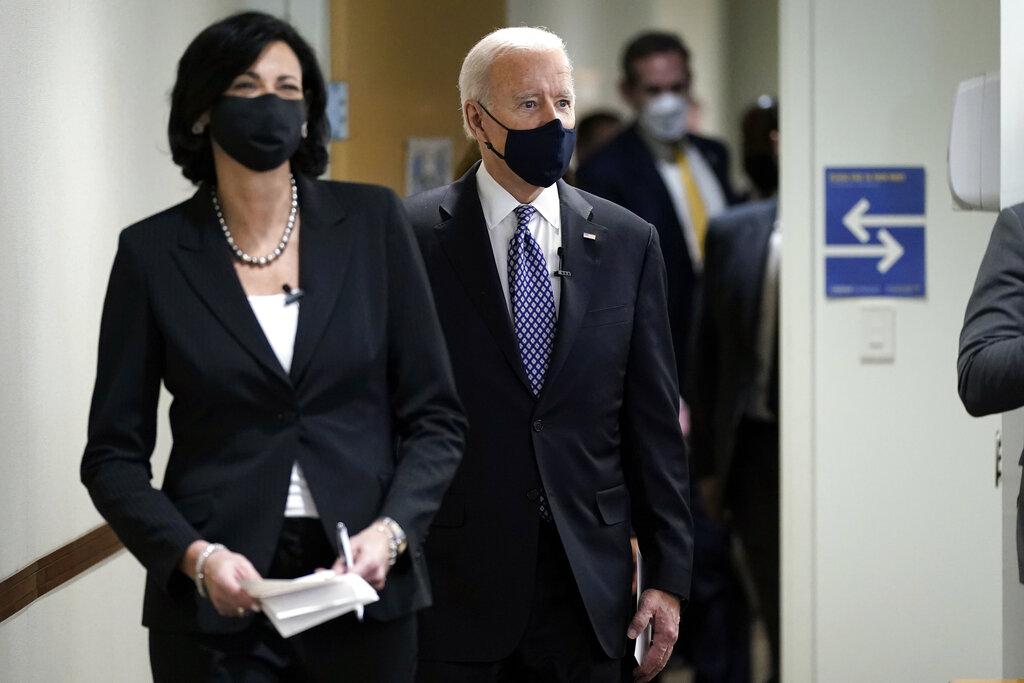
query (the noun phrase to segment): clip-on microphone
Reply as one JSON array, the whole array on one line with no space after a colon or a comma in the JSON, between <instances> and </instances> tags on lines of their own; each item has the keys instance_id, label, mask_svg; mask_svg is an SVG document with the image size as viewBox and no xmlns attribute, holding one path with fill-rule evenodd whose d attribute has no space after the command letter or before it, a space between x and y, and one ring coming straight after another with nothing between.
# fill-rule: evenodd
<instances>
[{"instance_id":1,"label":"clip-on microphone","mask_svg":"<svg viewBox=\"0 0 1024 683\"><path fill-rule=\"evenodd\" d=\"M287 283L282 285L282 289L286 295L285 305L289 305L298 302L303 297L305 292L300 287L293 288Z\"/></svg>"},{"instance_id":2,"label":"clip-on microphone","mask_svg":"<svg viewBox=\"0 0 1024 683\"><path fill-rule=\"evenodd\" d=\"M558 269L554 273L555 277L571 278L572 275L570 271L563 269L563 265L564 252L563 247L559 246L557 250L559 265Z\"/></svg>"}]
</instances>

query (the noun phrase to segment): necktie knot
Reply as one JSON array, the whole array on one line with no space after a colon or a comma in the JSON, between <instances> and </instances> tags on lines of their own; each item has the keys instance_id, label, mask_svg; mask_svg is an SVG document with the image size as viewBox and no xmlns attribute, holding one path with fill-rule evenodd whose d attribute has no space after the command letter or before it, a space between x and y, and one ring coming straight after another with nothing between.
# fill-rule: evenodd
<instances>
[{"instance_id":1,"label":"necktie knot","mask_svg":"<svg viewBox=\"0 0 1024 683\"><path fill-rule=\"evenodd\" d=\"M536 210L532 205L519 205L514 210L517 220L517 231L527 227Z\"/></svg>"}]
</instances>

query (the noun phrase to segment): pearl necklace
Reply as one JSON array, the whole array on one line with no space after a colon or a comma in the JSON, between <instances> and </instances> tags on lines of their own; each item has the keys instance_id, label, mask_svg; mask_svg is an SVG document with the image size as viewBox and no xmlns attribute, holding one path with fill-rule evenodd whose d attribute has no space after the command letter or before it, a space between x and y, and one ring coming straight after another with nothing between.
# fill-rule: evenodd
<instances>
[{"instance_id":1,"label":"pearl necklace","mask_svg":"<svg viewBox=\"0 0 1024 683\"><path fill-rule=\"evenodd\" d=\"M245 252L237 245L225 220L217 197L216 188L211 189L213 206L223 233L229 246L238 260L250 265L265 266L276 260L284 251L290 239L293 230L298 208L298 198L296 182L293 175L290 175L291 193L291 205L286 227L278 244L272 252L264 256L253 256Z\"/></svg>"}]
</instances>

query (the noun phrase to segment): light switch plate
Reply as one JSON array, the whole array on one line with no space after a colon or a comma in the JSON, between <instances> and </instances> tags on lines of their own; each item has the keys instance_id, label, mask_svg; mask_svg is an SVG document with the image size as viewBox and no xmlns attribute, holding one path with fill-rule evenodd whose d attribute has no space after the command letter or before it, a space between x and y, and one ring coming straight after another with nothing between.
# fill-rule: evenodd
<instances>
[{"instance_id":1,"label":"light switch plate","mask_svg":"<svg viewBox=\"0 0 1024 683\"><path fill-rule=\"evenodd\" d=\"M873 306L861 308L861 351L860 355L862 363L892 363L895 359L895 309L891 307Z\"/></svg>"}]
</instances>

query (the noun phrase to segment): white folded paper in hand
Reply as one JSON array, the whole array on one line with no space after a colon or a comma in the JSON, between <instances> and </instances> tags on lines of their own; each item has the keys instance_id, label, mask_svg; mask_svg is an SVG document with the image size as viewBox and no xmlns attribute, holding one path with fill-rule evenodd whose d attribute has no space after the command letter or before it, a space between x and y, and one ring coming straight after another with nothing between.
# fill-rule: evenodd
<instances>
[{"instance_id":1,"label":"white folded paper in hand","mask_svg":"<svg viewBox=\"0 0 1024 683\"><path fill-rule=\"evenodd\" d=\"M286 638L379 600L377 592L358 574L352 573L339 574L333 571L322 571L310 575L290 580L274 579L263 579L243 582L242 586L248 594L260 601L261 608L281 635Z\"/></svg>"},{"instance_id":2,"label":"white folded paper in hand","mask_svg":"<svg viewBox=\"0 0 1024 683\"><path fill-rule=\"evenodd\" d=\"M650 625L647 625L636 638L634 650L634 657L639 664L642 664L644 658L651 647L652 643L652 629ZM642 559L641 554L638 549L636 562L637 580L637 606L639 609L639 600L644 588L644 583Z\"/></svg>"}]
</instances>

